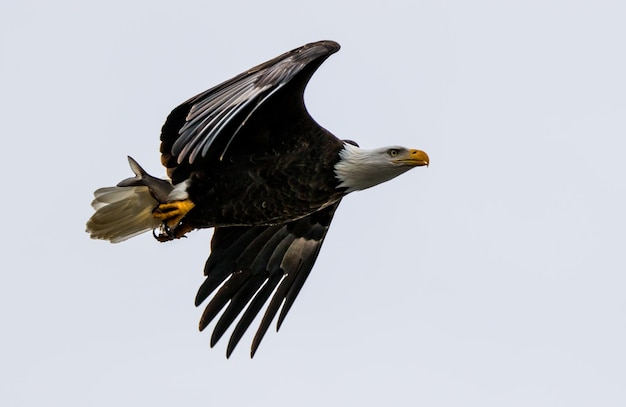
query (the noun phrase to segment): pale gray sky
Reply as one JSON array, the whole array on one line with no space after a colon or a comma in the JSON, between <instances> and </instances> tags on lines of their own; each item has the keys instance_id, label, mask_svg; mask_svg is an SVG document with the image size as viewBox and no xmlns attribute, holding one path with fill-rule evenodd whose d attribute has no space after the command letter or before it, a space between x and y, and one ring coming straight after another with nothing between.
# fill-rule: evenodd
<instances>
[{"instance_id":1,"label":"pale gray sky","mask_svg":"<svg viewBox=\"0 0 626 407\"><path fill-rule=\"evenodd\" d=\"M0 404L8 406L216 405L299 406L341 405L458 406L626 406L626 214L626 52L626 4L622 1L403 1L368 2L307 1L221 2L201 1L8 1L0 6L0 103L4 144L2 271L0 278ZM158 152L160 127L170 110L187 98L289 49L320 39L335 39L344 47L315 74L305 98L315 119L339 137L353 139L368 148L396 144L427 150L432 163L378 187L347 197L338 211L317 264L281 330L267 334L254 360L248 358L251 335L246 335L230 360L225 359L225 342L209 350L209 334L196 332L201 311L192 305L209 249L210 231L192 233L188 239L160 245L148 234L118 245L90 240L84 230L93 190L130 176L125 155L131 154L154 175L163 175Z\"/></svg>"}]
</instances>

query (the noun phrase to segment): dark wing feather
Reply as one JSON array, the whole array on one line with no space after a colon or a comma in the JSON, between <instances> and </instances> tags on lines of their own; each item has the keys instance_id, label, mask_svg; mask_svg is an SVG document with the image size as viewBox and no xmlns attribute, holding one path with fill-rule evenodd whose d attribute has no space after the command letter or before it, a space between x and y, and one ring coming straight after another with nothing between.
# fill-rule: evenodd
<instances>
[{"instance_id":1,"label":"dark wing feather","mask_svg":"<svg viewBox=\"0 0 626 407\"><path fill-rule=\"evenodd\" d=\"M233 78L186 101L171 112L162 129L161 140L162 161L174 183L187 178L189 172L204 159L209 157L221 160L235 138L258 110L274 95L285 93L280 106L276 106L284 114L287 109L292 109L290 120L314 122L304 108L303 93L308 80L320 64L330 55L339 49L339 45L331 41L323 41L309 44L291 51L251 69ZM281 92L285 87L290 89Z\"/></svg>"},{"instance_id":2,"label":"dark wing feather","mask_svg":"<svg viewBox=\"0 0 626 407\"><path fill-rule=\"evenodd\" d=\"M215 229L211 245L213 250L205 265L206 279L200 288L196 297L196 306L205 300L221 285L208 303L201 318L199 327L202 331L225 308L214 329L211 340L211 347L215 344L232 324L241 315L231 335L227 350L228 358L245 332L275 290L252 343L251 356L255 353L268 327L282 305L277 326L279 328L313 267L335 211L339 202L303 218L283 225L244 227L219 227Z\"/></svg>"}]
</instances>

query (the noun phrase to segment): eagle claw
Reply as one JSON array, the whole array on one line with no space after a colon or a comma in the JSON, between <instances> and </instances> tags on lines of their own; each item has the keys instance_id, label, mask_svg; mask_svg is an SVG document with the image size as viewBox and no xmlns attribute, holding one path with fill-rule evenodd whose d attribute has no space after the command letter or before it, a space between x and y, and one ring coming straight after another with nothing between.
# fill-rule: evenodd
<instances>
[{"instance_id":1,"label":"eagle claw","mask_svg":"<svg viewBox=\"0 0 626 407\"><path fill-rule=\"evenodd\" d=\"M187 238L186 233L192 230L192 228L181 224L174 228L169 227L166 222L162 222L164 223L157 229L153 229L152 233L155 239L160 242L165 242L181 238Z\"/></svg>"},{"instance_id":2,"label":"eagle claw","mask_svg":"<svg viewBox=\"0 0 626 407\"><path fill-rule=\"evenodd\" d=\"M162 242L170 241L175 239L174 233L173 232L171 228L164 222L158 229L158 233L157 234L157 229L153 229L152 234L153 232L153 236L157 241Z\"/></svg>"}]
</instances>

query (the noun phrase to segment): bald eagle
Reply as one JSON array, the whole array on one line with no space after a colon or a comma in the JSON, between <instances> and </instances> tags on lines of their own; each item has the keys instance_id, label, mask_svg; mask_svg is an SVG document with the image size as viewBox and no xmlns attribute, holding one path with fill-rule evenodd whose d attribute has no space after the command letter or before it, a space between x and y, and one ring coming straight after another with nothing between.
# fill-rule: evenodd
<instances>
[{"instance_id":1,"label":"bald eagle","mask_svg":"<svg viewBox=\"0 0 626 407\"><path fill-rule=\"evenodd\" d=\"M211 296L200 320L199 329L203 330L221 313L212 333L210 344L214 345L237 319L227 347L228 358L265 303L269 301L251 346L252 358L275 315L280 311L277 324L279 328L313 267L334 214L342 198L351 192L368 188L391 179L415 167L429 165L429 158L424 151L396 146L364 150L353 142L340 140L315 122L306 110L303 95L308 81L322 62L339 49L339 45L330 40L305 45L255 67L182 103L171 112L162 128L161 139L161 162L167 169L168 180L158 179L148 174L129 156L129 163L135 176L122 181L116 186L96 190L92 205L96 211L85 226L92 238L118 242L151 230L158 241L167 241L182 237L194 229L214 228L210 255L204 267L205 280L199 289L195 301L197 307Z\"/></svg>"}]
</instances>

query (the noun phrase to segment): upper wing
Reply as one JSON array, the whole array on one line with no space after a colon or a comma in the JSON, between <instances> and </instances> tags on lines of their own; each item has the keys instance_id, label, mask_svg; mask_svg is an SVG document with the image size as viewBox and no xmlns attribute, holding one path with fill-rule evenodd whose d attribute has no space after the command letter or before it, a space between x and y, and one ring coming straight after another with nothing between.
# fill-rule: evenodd
<instances>
[{"instance_id":1,"label":"upper wing","mask_svg":"<svg viewBox=\"0 0 626 407\"><path fill-rule=\"evenodd\" d=\"M239 315L243 312L232 333L227 348L228 357L271 294L275 292L266 310L252 343L251 357L254 355L266 331L282 304L282 308L277 323L278 330L310 272L317 257L335 211L339 202L304 218L282 225L246 227L220 227L215 229L211 245L211 254L206 263L205 270L206 279L201 286L196 297L196 305L201 304L219 286L224 283L211 299L205 309L200 321L200 330L205 329L221 310L226 307L215 326L211 339L211 347L215 344Z\"/></svg>"},{"instance_id":2,"label":"upper wing","mask_svg":"<svg viewBox=\"0 0 626 407\"><path fill-rule=\"evenodd\" d=\"M208 156L221 160L234 139L252 119L254 114L274 95L281 93L285 96L275 107L279 109L291 109L289 120L296 122L304 120L313 123L304 106L303 95L304 89L312 74L327 57L339 49L339 45L331 41L323 41L309 44L291 51L251 69L186 101L171 112L162 129L161 140L162 161L175 183L185 178L194 165ZM264 116L272 116L265 111ZM281 92L286 87L290 89ZM286 116L283 111L282 119Z\"/></svg>"}]
</instances>

